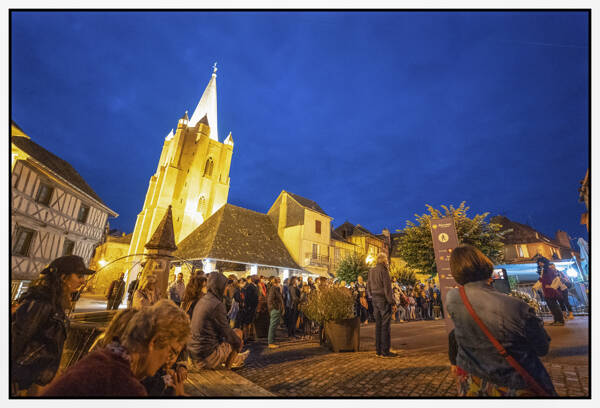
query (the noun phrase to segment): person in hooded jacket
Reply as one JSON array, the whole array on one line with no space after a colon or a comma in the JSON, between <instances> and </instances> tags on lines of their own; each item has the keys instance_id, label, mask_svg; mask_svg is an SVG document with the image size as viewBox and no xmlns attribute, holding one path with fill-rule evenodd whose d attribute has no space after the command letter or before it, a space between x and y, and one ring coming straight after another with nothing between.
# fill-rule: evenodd
<instances>
[{"instance_id":1,"label":"person in hooded jacket","mask_svg":"<svg viewBox=\"0 0 600 408\"><path fill-rule=\"evenodd\" d=\"M87 269L81 257L72 255L57 258L40 272L40 278L35 280L18 302L16 309L11 317L11 392L12 396L37 395L41 386L48 384L53 378L58 370L69 324L66 310L71 308L71 294L77 291L85 282L85 276L95 272Z\"/></svg>"},{"instance_id":2,"label":"person in hooded jacket","mask_svg":"<svg viewBox=\"0 0 600 408\"><path fill-rule=\"evenodd\" d=\"M243 345L241 330L231 328L228 323L226 310L223 302L224 292L228 279L221 272L211 272L207 278L207 284L208 292L197 302L192 315L191 326L191 338L186 347L193 364L197 368L203 368L212 369L219 368L224 364L226 368L230 368L242 365L249 352L241 353Z\"/></svg>"}]
</instances>

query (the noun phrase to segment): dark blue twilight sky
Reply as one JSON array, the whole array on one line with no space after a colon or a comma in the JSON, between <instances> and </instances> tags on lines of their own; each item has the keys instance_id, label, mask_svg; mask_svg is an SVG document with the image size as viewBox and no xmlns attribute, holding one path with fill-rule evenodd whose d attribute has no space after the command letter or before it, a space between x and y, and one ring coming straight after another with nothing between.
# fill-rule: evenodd
<instances>
[{"instance_id":1,"label":"dark blue twilight sky","mask_svg":"<svg viewBox=\"0 0 600 408\"><path fill-rule=\"evenodd\" d=\"M588 15L584 12L509 13L497 12L267 12L103 12L13 12L11 29L12 117L35 141L71 163L119 217L110 220L111 226L130 232L141 209L150 176L155 172L164 137L186 110L193 111L211 75L213 62L218 61L218 117L221 142L231 130L235 143L228 202L265 213L283 188L316 201L334 220L335 227L347 220L380 234L382 228L399 229L416 213L425 213L425 203L437 206L467 201L471 215L481 212L505 215L553 236L557 229L564 229L574 238L587 236L586 228L578 224L585 205L578 202L578 186L589 165L588 96Z\"/></svg>"}]
</instances>

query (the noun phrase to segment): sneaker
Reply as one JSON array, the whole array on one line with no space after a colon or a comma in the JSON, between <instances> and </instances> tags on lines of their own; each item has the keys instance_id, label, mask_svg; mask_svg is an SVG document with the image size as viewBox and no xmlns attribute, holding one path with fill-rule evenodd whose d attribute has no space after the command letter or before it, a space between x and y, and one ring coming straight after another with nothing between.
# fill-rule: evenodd
<instances>
[{"instance_id":1,"label":"sneaker","mask_svg":"<svg viewBox=\"0 0 600 408\"><path fill-rule=\"evenodd\" d=\"M560 322L556 321L552 323L551 322L550 326L564 326L565 324L564 322Z\"/></svg>"},{"instance_id":2,"label":"sneaker","mask_svg":"<svg viewBox=\"0 0 600 408\"><path fill-rule=\"evenodd\" d=\"M382 357L382 354L380 353L376 353L376 357Z\"/></svg>"},{"instance_id":3,"label":"sneaker","mask_svg":"<svg viewBox=\"0 0 600 408\"><path fill-rule=\"evenodd\" d=\"M380 356L386 358L391 358L398 357L398 354L392 352L388 352L383 354Z\"/></svg>"},{"instance_id":4,"label":"sneaker","mask_svg":"<svg viewBox=\"0 0 600 408\"><path fill-rule=\"evenodd\" d=\"M272 349L279 348L279 345L273 344L274 343L270 344L269 343L268 348Z\"/></svg>"}]
</instances>

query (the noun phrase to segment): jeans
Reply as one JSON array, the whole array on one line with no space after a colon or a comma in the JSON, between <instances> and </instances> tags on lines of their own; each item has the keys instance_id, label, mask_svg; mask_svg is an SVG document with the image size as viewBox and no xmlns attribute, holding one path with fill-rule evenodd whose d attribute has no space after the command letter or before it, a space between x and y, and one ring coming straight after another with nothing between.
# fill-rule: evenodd
<instances>
[{"instance_id":1,"label":"jeans","mask_svg":"<svg viewBox=\"0 0 600 408\"><path fill-rule=\"evenodd\" d=\"M390 346L391 328L390 326L391 322L391 304L387 303L386 298L373 297L373 300L372 300L376 325L375 331L376 333L376 350L378 354L385 354L389 353Z\"/></svg>"},{"instance_id":2,"label":"jeans","mask_svg":"<svg viewBox=\"0 0 600 408\"><path fill-rule=\"evenodd\" d=\"M560 309L559 303L557 299L552 299L546 298L546 302L550 310L551 311L555 322L564 322L564 320L561 308Z\"/></svg>"},{"instance_id":3,"label":"jeans","mask_svg":"<svg viewBox=\"0 0 600 408\"><path fill-rule=\"evenodd\" d=\"M272 309L270 313L270 322L268 336L268 344L270 344L274 343L275 333L281 317L281 313L280 311L276 309Z\"/></svg>"}]
</instances>

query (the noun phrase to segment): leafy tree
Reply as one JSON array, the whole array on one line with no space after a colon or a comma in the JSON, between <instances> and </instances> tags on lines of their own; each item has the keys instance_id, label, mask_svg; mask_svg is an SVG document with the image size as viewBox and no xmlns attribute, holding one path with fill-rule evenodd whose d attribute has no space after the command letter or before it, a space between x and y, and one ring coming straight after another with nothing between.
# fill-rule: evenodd
<instances>
[{"instance_id":1,"label":"leafy tree","mask_svg":"<svg viewBox=\"0 0 600 408\"><path fill-rule=\"evenodd\" d=\"M395 264L391 264L390 269L390 275L392 279L398 279L401 284L407 286L414 286L417 281L417 278L414 271L405 266L399 266Z\"/></svg>"},{"instance_id":2,"label":"leafy tree","mask_svg":"<svg viewBox=\"0 0 600 408\"><path fill-rule=\"evenodd\" d=\"M366 280L368 276L369 267L366 262L366 256L356 253L351 253L341 261L338 267L336 272L336 276L337 280L343 280L348 283L356 281L358 276L360 275Z\"/></svg>"},{"instance_id":3,"label":"leafy tree","mask_svg":"<svg viewBox=\"0 0 600 408\"><path fill-rule=\"evenodd\" d=\"M501 224L489 223L485 220L489 213L479 214L470 219L467 215L469 209L463 201L458 208L442 205L443 212L429 205L425 205L429 213L419 215L415 214L416 222L407 221L401 235L397 238L397 250L399 255L407 264L408 268L430 274L434 277L437 273L432 238L430 230L431 220L453 216L458 238L460 243L474 246L479 249L495 264L503 262L503 236L511 230L501 231Z\"/></svg>"}]
</instances>

